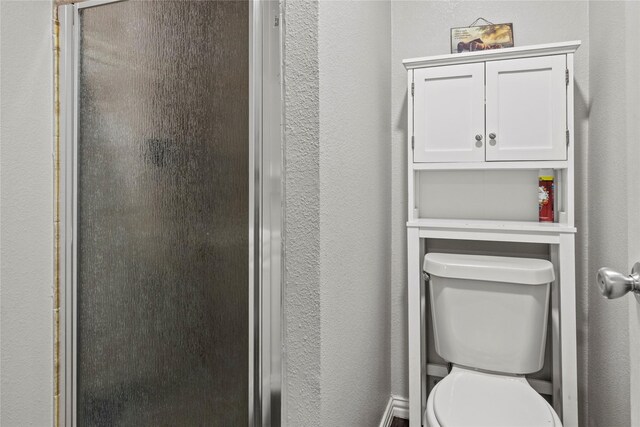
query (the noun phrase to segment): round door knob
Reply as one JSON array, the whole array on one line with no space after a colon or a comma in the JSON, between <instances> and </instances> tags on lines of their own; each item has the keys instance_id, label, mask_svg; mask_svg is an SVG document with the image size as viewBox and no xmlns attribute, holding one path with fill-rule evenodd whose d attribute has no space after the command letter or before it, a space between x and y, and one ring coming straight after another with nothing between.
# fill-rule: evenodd
<instances>
[{"instance_id":1,"label":"round door knob","mask_svg":"<svg viewBox=\"0 0 640 427\"><path fill-rule=\"evenodd\" d=\"M489 143L490 143L491 146L495 146L496 144L496 140L494 139L490 139Z\"/></svg>"},{"instance_id":2,"label":"round door knob","mask_svg":"<svg viewBox=\"0 0 640 427\"><path fill-rule=\"evenodd\" d=\"M480 141L482 140L482 136L481 134L477 134L475 137L476 141Z\"/></svg>"},{"instance_id":3,"label":"round door knob","mask_svg":"<svg viewBox=\"0 0 640 427\"><path fill-rule=\"evenodd\" d=\"M627 276L608 268L602 268L598 270L596 280L602 295L609 299L619 298L629 292L640 293L640 276L638 273L638 264L635 265L631 275Z\"/></svg>"},{"instance_id":4,"label":"round door knob","mask_svg":"<svg viewBox=\"0 0 640 427\"><path fill-rule=\"evenodd\" d=\"M489 136L490 139L494 139L496 138L496 134L494 133L490 133Z\"/></svg>"}]
</instances>

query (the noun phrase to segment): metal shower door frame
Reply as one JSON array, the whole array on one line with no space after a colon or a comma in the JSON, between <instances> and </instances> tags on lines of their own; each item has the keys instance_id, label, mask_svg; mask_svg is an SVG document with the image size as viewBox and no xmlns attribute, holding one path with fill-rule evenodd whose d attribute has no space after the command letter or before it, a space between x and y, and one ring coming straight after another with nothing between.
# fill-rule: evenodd
<instances>
[{"instance_id":1,"label":"metal shower door frame","mask_svg":"<svg viewBox=\"0 0 640 427\"><path fill-rule=\"evenodd\" d=\"M282 288L283 170L282 125L282 21L279 0L249 0L249 142L249 248L249 323L248 388L249 426L281 426L283 373L282 342L283 327ZM59 28L59 139L59 194L57 202L60 210L58 228L60 254L55 273L59 275L59 289L61 325L54 338L59 344L59 352L54 369L59 395L53 398L57 414L54 425L77 426L77 168L79 56L80 44L80 10L128 0L82 0L76 3L58 6Z\"/></svg>"}]
</instances>

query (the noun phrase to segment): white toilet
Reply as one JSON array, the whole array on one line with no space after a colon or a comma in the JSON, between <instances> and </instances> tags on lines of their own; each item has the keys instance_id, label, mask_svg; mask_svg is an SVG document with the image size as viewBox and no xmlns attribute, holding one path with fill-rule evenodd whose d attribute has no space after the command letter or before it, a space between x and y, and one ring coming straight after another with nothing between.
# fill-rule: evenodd
<instances>
[{"instance_id":1,"label":"white toilet","mask_svg":"<svg viewBox=\"0 0 640 427\"><path fill-rule=\"evenodd\" d=\"M549 261L536 259L436 253L428 253L424 260L424 270L430 277L429 285L436 353L454 365L452 371L434 387L428 397L426 413L427 427L520 427L561 426L560 419L552 408L528 383L523 375L541 370L544 360L550 283L554 280L553 266Z\"/></svg>"}]
</instances>

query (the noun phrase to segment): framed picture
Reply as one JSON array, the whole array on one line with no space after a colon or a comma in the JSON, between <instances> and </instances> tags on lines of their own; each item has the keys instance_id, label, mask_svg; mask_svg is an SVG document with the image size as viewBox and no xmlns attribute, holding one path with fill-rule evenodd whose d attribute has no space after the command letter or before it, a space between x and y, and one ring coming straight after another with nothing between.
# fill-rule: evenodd
<instances>
[{"instance_id":1,"label":"framed picture","mask_svg":"<svg viewBox=\"0 0 640 427\"><path fill-rule=\"evenodd\" d=\"M505 48L514 46L513 29L512 23L503 23L501 24L491 24L487 25L451 28L451 53L458 53L492 49Z\"/></svg>"}]
</instances>

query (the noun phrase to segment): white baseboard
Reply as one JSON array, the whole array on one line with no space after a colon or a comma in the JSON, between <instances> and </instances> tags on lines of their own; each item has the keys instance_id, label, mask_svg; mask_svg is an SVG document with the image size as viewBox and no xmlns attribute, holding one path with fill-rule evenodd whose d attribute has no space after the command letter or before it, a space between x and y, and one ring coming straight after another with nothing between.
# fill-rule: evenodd
<instances>
[{"instance_id":1,"label":"white baseboard","mask_svg":"<svg viewBox=\"0 0 640 427\"><path fill-rule=\"evenodd\" d=\"M406 419L409 419L409 403L408 398L397 396L390 396L393 400L393 411L392 418L395 417Z\"/></svg>"},{"instance_id":2,"label":"white baseboard","mask_svg":"<svg viewBox=\"0 0 640 427\"><path fill-rule=\"evenodd\" d=\"M388 402L384 412L380 423L380 427L390 427L394 417L409 419L409 404L407 398L391 395Z\"/></svg>"},{"instance_id":3,"label":"white baseboard","mask_svg":"<svg viewBox=\"0 0 640 427\"><path fill-rule=\"evenodd\" d=\"M394 400L393 396L390 396L390 397L387 404L382 416L381 423L380 421L379 427L390 427L391 424L393 419L393 400Z\"/></svg>"}]
</instances>

